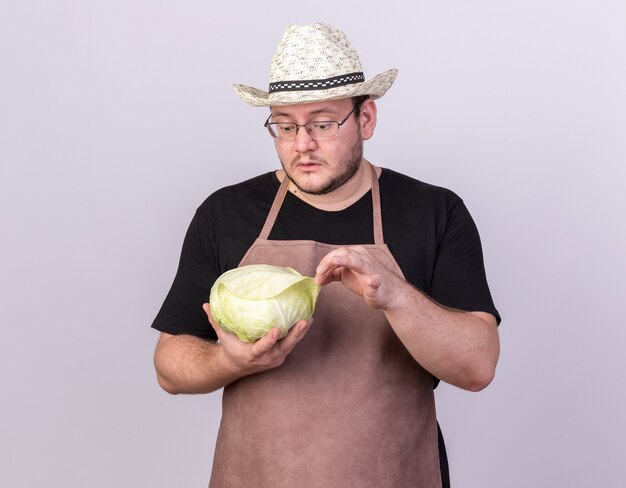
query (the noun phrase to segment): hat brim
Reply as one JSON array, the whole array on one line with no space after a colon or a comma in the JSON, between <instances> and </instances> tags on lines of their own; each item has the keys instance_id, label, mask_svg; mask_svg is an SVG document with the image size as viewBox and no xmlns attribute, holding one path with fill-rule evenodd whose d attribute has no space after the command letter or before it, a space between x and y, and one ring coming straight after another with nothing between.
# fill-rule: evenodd
<instances>
[{"instance_id":1,"label":"hat brim","mask_svg":"<svg viewBox=\"0 0 626 488\"><path fill-rule=\"evenodd\" d=\"M275 106L301 104L348 98L358 96L369 95L373 100L382 97L391 86L397 77L398 69L390 69L363 82L328 89L293 91L286 91L270 93L250 86L239 84L233 85L234 90L244 101L253 106Z\"/></svg>"}]
</instances>

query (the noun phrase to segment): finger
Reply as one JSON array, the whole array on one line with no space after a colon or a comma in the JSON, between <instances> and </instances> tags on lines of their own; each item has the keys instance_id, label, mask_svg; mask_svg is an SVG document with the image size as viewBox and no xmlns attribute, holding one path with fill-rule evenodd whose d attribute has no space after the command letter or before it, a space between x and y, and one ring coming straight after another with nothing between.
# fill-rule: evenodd
<instances>
[{"instance_id":1,"label":"finger","mask_svg":"<svg viewBox=\"0 0 626 488\"><path fill-rule=\"evenodd\" d=\"M359 256L353 256L349 254L334 256L330 265L324 270L316 274L315 279L316 284L322 286L335 281L342 281L346 271L350 271L356 275L365 276L372 274L372 267Z\"/></svg>"},{"instance_id":2,"label":"finger","mask_svg":"<svg viewBox=\"0 0 626 488\"><path fill-rule=\"evenodd\" d=\"M366 284L370 287L376 289L380 287L382 283L382 279L380 275L376 274L372 275L371 275L366 278Z\"/></svg>"},{"instance_id":3,"label":"finger","mask_svg":"<svg viewBox=\"0 0 626 488\"><path fill-rule=\"evenodd\" d=\"M315 282L319 285L323 285L335 281L339 281L341 278L341 270L342 266L337 262L337 257L345 255L350 252L346 246L332 251L322 258L316 269Z\"/></svg>"},{"instance_id":4,"label":"finger","mask_svg":"<svg viewBox=\"0 0 626 488\"><path fill-rule=\"evenodd\" d=\"M354 248L349 248L348 252L336 255L332 257L332 265L336 267L344 267L350 269L350 270L360 274L373 274L373 266L368 256Z\"/></svg>"},{"instance_id":5,"label":"finger","mask_svg":"<svg viewBox=\"0 0 626 488\"><path fill-rule=\"evenodd\" d=\"M313 318L309 320L302 320L297 322L291 329L286 337L279 341L278 346L281 353L285 355L289 353L303 338L306 334L310 328L313 322Z\"/></svg>"},{"instance_id":6,"label":"finger","mask_svg":"<svg viewBox=\"0 0 626 488\"><path fill-rule=\"evenodd\" d=\"M263 337L258 340L252 344L251 351L254 357L259 357L265 354L272 349L278 340L280 333L280 328L274 327Z\"/></svg>"},{"instance_id":7,"label":"finger","mask_svg":"<svg viewBox=\"0 0 626 488\"><path fill-rule=\"evenodd\" d=\"M215 319L214 319L210 310L210 304L208 303L203 304L203 308L209 319L211 325L217 336L218 342L224 344L236 342L242 342L234 333L231 333L223 329Z\"/></svg>"},{"instance_id":8,"label":"finger","mask_svg":"<svg viewBox=\"0 0 626 488\"><path fill-rule=\"evenodd\" d=\"M201 306L205 312L212 327L216 333L220 341L224 339L223 338L222 336L224 332L222 328L217 324L211 313L210 309L210 305L209 303L205 303Z\"/></svg>"},{"instance_id":9,"label":"finger","mask_svg":"<svg viewBox=\"0 0 626 488\"><path fill-rule=\"evenodd\" d=\"M307 332L313 322L314 318L307 320L302 320L296 323L288 335L292 335L296 337L299 341Z\"/></svg>"},{"instance_id":10,"label":"finger","mask_svg":"<svg viewBox=\"0 0 626 488\"><path fill-rule=\"evenodd\" d=\"M208 303L204 303L202 306L202 307L206 314L211 324L214 324L214 320L210 310L210 304Z\"/></svg>"},{"instance_id":11,"label":"finger","mask_svg":"<svg viewBox=\"0 0 626 488\"><path fill-rule=\"evenodd\" d=\"M345 254L349 252L347 247L340 247L330 252L323 257L320 261L316 269L316 273L320 274L327 273L328 269L334 267L333 260L336 256Z\"/></svg>"},{"instance_id":12,"label":"finger","mask_svg":"<svg viewBox=\"0 0 626 488\"><path fill-rule=\"evenodd\" d=\"M321 286L325 285L334 281L341 281L342 277L342 273L345 268L342 266L337 267L332 267L327 269L324 273L320 274L316 274L315 279L316 284Z\"/></svg>"}]
</instances>

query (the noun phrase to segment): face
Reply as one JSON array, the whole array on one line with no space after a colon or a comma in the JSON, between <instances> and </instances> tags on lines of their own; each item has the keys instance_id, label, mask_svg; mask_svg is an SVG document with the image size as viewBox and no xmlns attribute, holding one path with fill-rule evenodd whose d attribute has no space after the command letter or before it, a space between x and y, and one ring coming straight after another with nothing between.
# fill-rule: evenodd
<instances>
[{"instance_id":1,"label":"face","mask_svg":"<svg viewBox=\"0 0 626 488\"><path fill-rule=\"evenodd\" d=\"M315 140L310 137L304 127L300 127L294 140L275 139L275 145L284 170L287 176L299 190L309 194L322 195L332 192L351 180L357 172L361 164L363 152L363 136L360 124L352 114L340 128L337 137L329 140ZM288 106L272 107L272 122L292 122L303 124L314 121L342 121L353 108L352 100L347 99L334 101Z\"/></svg>"}]
</instances>

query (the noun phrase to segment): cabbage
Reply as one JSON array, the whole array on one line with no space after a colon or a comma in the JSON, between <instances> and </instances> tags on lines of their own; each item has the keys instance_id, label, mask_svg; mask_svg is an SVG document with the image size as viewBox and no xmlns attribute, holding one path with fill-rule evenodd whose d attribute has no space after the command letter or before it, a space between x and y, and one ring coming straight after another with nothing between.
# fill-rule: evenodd
<instances>
[{"instance_id":1,"label":"cabbage","mask_svg":"<svg viewBox=\"0 0 626 488\"><path fill-rule=\"evenodd\" d=\"M293 269L264 264L244 266L227 271L218 278L211 289L209 301L213 318L226 331L235 334L243 341L254 342L267 334L271 328L277 327L281 330L279 338L283 338L296 322L303 319L308 320L313 314L320 288L311 277L303 276Z\"/></svg>"}]
</instances>

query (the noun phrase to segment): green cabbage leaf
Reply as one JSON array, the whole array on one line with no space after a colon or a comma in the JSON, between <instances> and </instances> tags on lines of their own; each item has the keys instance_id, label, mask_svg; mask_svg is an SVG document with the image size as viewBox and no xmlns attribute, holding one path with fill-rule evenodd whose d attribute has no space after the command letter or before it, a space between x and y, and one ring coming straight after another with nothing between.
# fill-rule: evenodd
<instances>
[{"instance_id":1,"label":"green cabbage leaf","mask_svg":"<svg viewBox=\"0 0 626 488\"><path fill-rule=\"evenodd\" d=\"M288 331L297 321L310 319L313 314L320 288L311 277L303 276L292 268L263 264L244 266L227 271L218 278L211 289L209 300L213 317L222 329L237 335L243 341L254 342L267 334L271 328L277 327L281 330L280 338L286 336Z\"/></svg>"}]
</instances>

